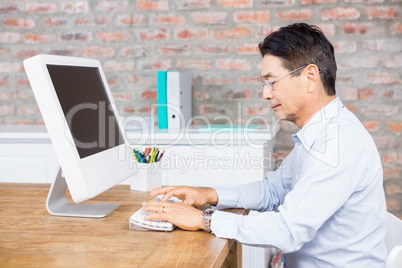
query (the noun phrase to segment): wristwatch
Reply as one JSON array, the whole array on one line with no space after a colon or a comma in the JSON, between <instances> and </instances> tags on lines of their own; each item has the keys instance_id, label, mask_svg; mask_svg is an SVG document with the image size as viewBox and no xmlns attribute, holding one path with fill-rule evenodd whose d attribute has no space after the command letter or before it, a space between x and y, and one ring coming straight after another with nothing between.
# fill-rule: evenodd
<instances>
[{"instance_id":1,"label":"wristwatch","mask_svg":"<svg viewBox=\"0 0 402 268\"><path fill-rule=\"evenodd\" d=\"M211 232L211 223L212 215L215 211L213 209L209 208L205 210L204 210L202 214L202 218L204 227L204 231L209 232Z\"/></svg>"}]
</instances>

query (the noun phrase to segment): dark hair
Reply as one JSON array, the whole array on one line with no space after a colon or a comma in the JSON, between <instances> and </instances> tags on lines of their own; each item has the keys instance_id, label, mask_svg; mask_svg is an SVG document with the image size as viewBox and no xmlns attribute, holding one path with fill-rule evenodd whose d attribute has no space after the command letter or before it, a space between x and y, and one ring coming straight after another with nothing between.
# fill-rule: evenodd
<instances>
[{"instance_id":1,"label":"dark hair","mask_svg":"<svg viewBox=\"0 0 402 268\"><path fill-rule=\"evenodd\" d=\"M334 55L334 49L332 45L324 35L319 27L302 23L296 23L282 28L270 34L259 45L259 49L263 57L268 54L281 58L283 67L291 71L308 64L315 64L319 68L323 85L327 95L331 96L335 95L335 84L337 67ZM294 76L300 75L301 71L293 73Z\"/></svg>"}]
</instances>

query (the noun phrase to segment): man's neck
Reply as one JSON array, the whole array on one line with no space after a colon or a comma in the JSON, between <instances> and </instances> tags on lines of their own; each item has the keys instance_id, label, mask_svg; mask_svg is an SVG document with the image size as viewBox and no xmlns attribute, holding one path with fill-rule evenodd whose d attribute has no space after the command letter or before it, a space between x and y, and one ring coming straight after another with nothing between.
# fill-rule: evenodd
<instances>
[{"instance_id":1,"label":"man's neck","mask_svg":"<svg viewBox=\"0 0 402 268\"><path fill-rule=\"evenodd\" d=\"M324 98L319 98L321 99L315 101L312 105L309 106L307 112L306 110L306 115L305 117L300 119L299 122L295 122L297 126L301 129L304 125L306 125L309 120L322 109L337 97L335 96L327 96Z\"/></svg>"}]
</instances>

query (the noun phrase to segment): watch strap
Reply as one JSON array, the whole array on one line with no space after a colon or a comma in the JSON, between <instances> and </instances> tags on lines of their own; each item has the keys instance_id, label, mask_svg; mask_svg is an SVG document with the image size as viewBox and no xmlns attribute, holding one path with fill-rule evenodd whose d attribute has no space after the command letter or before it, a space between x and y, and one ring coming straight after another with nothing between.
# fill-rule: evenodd
<instances>
[{"instance_id":1,"label":"watch strap","mask_svg":"<svg viewBox=\"0 0 402 268\"><path fill-rule=\"evenodd\" d=\"M211 223L212 215L215 211L212 209L207 209L203 211L202 218L204 227L204 231L209 232L211 232Z\"/></svg>"}]
</instances>

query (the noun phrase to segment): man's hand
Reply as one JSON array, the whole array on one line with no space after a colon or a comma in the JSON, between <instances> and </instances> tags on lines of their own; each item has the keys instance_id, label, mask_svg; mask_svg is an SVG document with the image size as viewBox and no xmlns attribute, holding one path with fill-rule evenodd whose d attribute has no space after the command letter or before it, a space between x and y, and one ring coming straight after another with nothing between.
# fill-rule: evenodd
<instances>
[{"instance_id":1,"label":"man's hand","mask_svg":"<svg viewBox=\"0 0 402 268\"><path fill-rule=\"evenodd\" d=\"M216 205L218 202L218 195L214 189L201 189L192 187L182 186L172 186L168 187L164 187L155 189L150 192L150 196L153 197L163 194L164 196L162 201L166 201L170 198L174 196L182 200L185 204L197 207L202 206L206 204Z\"/></svg>"},{"instance_id":2,"label":"man's hand","mask_svg":"<svg viewBox=\"0 0 402 268\"><path fill-rule=\"evenodd\" d=\"M150 214L145 216L145 220L161 220L168 221L174 224L178 227L185 230L190 230L194 231L198 230L203 229L202 211L197 209L190 205L185 204L182 202L171 203L162 201L149 201L143 203L143 211L152 211L156 214Z\"/></svg>"}]
</instances>

